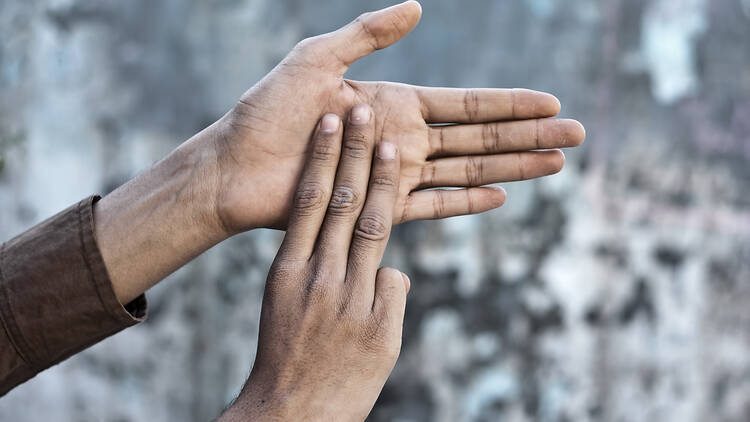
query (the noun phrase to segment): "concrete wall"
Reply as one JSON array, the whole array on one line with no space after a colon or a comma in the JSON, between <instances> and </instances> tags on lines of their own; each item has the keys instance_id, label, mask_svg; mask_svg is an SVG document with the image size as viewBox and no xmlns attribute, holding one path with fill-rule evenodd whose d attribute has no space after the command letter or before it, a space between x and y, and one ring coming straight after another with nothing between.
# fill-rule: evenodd
<instances>
[{"instance_id":1,"label":"concrete wall","mask_svg":"<svg viewBox=\"0 0 750 422\"><path fill-rule=\"evenodd\" d=\"M587 127L587 144L570 154L564 172L540 181L506 184L510 196L505 207L481 216L401 225L394 232L386 261L410 274L414 287L408 301L403 353L370 418L374 421L746 421L750 416L750 57L750 0L568 0L469 1L423 0L423 23L402 42L353 66L350 78L391 80L430 85L524 87L550 91L562 99L563 115L578 118ZM381 1L221 0L208 1L14 0L0 2L0 239L7 239L90 193L105 193L145 168L220 115L301 38L336 28L361 12L387 4ZM209 421L234 397L252 365L264 278L280 238L279 232L260 231L236 237L211 250L149 292L150 319L49 370L0 399L0 421Z\"/></svg>"}]
</instances>

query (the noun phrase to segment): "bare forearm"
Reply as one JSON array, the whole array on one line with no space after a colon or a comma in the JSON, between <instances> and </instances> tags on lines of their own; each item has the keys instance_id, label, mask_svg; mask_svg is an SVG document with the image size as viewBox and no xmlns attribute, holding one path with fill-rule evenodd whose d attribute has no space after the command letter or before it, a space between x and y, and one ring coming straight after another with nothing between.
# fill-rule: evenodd
<instances>
[{"instance_id":1,"label":"bare forearm","mask_svg":"<svg viewBox=\"0 0 750 422\"><path fill-rule=\"evenodd\" d=\"M118 299L123 304L132 300L165 277L204 251L228 236L215 218L216 157L214 148L207 148L216 129L210 127L189 140L151 168L120 187L99 201L95 207L95 231L98 243Z\"/></svg>"}]
</instances>

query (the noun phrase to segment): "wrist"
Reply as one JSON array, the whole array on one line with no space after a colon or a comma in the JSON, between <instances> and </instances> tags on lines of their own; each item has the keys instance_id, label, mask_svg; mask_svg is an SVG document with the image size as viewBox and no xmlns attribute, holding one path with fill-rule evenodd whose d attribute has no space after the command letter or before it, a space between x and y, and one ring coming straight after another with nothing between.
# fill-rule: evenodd
<instances>
[{"instance_id":1,"label":"wrist","mask_svg":"<svg viewBox=\"0 0 750 422\"><path fill-rule=\"evenodd\" d=\"M220 211L221 207L220 198L222 187L222 173L220 168L218 152L215 146L217 137L221 135L217 122L192 137L177 148L164 158L163 163L167 172L176 179L178 186L176 190L179 194L175 195L174 205L180 208L184 214L183 219L190 227L185 227L207 239L211 239L214 245L237 233L232 228L227 226L221 217Z\"/></svg>"},{"instance_id":2,"label":"wrist","mask_svg":"<svg viewBox=\"0 0 750 422\"><path fill-rule=\"evenodd\" d=\"M228 236L215 217L215 158L210 150L200 147L198 140L203 135L203 131L183 144L153 166L100 200L94 208L96 239L118 299L123 304L129 302L174 271Z\"/></svg>"},{"instance_id":3,"label":"wrist","mask_svg":"<svg viewBox=\"0 0 750 422\"><path fill-rule=\"evenodd\" d=\"M286 208L291 198L293 184L286 179L293 178L297 169L289 167L289 163L295 161L286 156L270 153L267 146L268 140L263 138L263 133L255 130L248 123L247 111L241 111L236 107L207 129L196 137L195 142L204 150L210 150L213 155L214 175L213 218L228 236L259 228L283 229L286 224Z\"/></svg>"}]
</instances>

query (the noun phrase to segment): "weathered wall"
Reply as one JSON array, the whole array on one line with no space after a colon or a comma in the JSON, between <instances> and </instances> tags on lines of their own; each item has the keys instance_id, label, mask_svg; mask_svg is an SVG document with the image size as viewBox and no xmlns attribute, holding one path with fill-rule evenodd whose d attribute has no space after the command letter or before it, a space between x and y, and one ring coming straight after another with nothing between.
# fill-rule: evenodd
<instances>
[{"instance_id":1,"label":"weathered wall","mask_svg":"<svg viewBox=\"0 0 750 422\"><path fill-rule=\"evenodd\" d=\"M401 43L354 66L351 77L458 86L520 86L552 91L564 102L563 115L577 117L588 128L587 144L569 155L564 172L539 182L509 183L507 206L483 216L406 224L395 229L387 260L412 276L402 356L371 417L372 421L747 421L750 415L750 0L571 0L477 1L423 0L424 18L417 30ZM385 2L273 0L223 1L12 0L0 2L0 239L6 239L86 195L107 192L147 166L221 114L301 37L333 29L365 10L380 7ZM48 371L0 400L0 421L206 421L215 416L240 388L253 359L263 281L280 234L263 230L235 238L211 250L150 292L151 319Z\"/></svg>"}]
</instances>

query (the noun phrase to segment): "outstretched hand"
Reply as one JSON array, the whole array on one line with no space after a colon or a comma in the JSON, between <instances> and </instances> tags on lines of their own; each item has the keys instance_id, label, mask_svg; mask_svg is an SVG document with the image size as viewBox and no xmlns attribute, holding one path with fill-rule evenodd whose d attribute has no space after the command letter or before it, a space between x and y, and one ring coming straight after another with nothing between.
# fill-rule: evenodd
<instances>
[{"instance_id":1,"label":"outstretched hand","mask_svg":"<svg viewBox=\"0 0 750 422\"><path fill-rule=\"evenodd\" d=\"M215 192L217 219L229 234L257 227L285 228L287 222L295 184L300 174L311 133L325 110L343 116L357 103L370 104L375 112L374 125L377 139L390 139L401 150L401 185L394 208L394 222L477 213L499 206L505 198L502 190L479 187L487 184L536 178L558 172L564 164L564 155L554 148L578 146L584 139L584 128L575 120L547 119L559 113L560 104L553 95L522 89L461 89L420 87L386 82L362 82L343 79L344 74L353 62L399 40L415 27L421 15L421 7L416 1L408 2L364 15L337 31L304 40L263 79L245 93L233 109L219 122L213 137L217 160ZM459 190L421 190L435 187L467 187Z\"/></svg>"}]
</instances>

